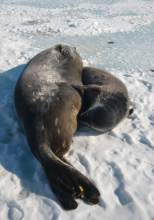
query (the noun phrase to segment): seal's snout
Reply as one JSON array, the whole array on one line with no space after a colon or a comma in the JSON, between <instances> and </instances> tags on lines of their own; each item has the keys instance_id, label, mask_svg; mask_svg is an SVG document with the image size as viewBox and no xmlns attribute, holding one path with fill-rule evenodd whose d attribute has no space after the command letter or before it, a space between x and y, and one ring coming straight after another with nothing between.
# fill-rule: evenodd
<instances>
[{"instance_id":1,"label":"seal's snout","mask_svg":"<svg viewBox=\"0 0 154 220\"><path fill-rule=\"evenodd\" d=\"M56 48L61 54L63 57L69 59L67 60L71 60L75 58L75 54L76 48L72 47L68 46L70 45L64 44L58 44Z\"/></svg>"}]
</instances>

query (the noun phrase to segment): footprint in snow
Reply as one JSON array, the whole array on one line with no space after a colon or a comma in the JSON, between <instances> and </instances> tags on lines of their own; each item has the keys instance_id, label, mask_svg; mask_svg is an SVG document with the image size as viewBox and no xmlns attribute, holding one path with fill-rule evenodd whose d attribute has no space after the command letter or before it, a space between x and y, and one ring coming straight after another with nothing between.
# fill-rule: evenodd
<instances>
[{"instance_id":1,"label":"footprint in snow","mask_svg":"<svg viewBox=\"0 0 154 220\"><path fill-rule=\"evenodd\" d=\"M149 91L153 91L153 84L148 82L144 80L137 80L140 82L144 85L146 86Z\"/></svg>"},{"instance_id":2,"label":"footprint in snow","mask_svg":"<svg viewBox=\"0 0 154 220\"><path fill-rule=\"evenodd\" d=\"M85 168L88 174L90 173L90 163L89 162L86 158L86 157L80 154L78 154L78 157L80 162Z\"/></svg>"},{"instance_id":3,"label":"footprint in snow","mask_svg":"<svg viewBox=\"0 0 154 220\"><path fill-rule=\"evenodd\" d=\"M143 136L142 136L139 141L141 141L139 142L148 146L148 147L154 150L154 145L147 139L149 138L147 138Z\"/></svg>"},{"instance_id":4,"label":"footprint in snow","mask_svg":"<svg viewBox=\"0 0 154 220\"><path fill-rule=\"evenodd\" d=\"M24 215L23 211L19 205L17 204L15 203L17 202L12 201L7 204L9 208L8 215L8 219L11 220L19 220L23 219Z\"/></svg>"},{"instance_id":5,"label":"footprint in snow","mask_svg":"<svg viewBox=\"0 0 154 220\"><path fill-rule=\"evenodd\" d=\"M118 197L119 201L120 202L122 206L126 205L132 202L133 200L133 199L129 193L125 190L125 182L124 177L122 173L120 168L115 164L117 163L111 162L107 162L107 165L111 166L111 167L113 171L113 176L117 179L118 183L118 187L114 192L117 197Z\"/></svg>"},{"instance_id":6,"label":"footprint in snow","mask_svg":"<svg viewBox=\"0 0 154 220\"><path fill-rule=\"evenodd\" d=\"M134 143L130 135L125 133L123 135L123 140L124 140L130 145L132 145Z\"/></svg>"}]
</instances>

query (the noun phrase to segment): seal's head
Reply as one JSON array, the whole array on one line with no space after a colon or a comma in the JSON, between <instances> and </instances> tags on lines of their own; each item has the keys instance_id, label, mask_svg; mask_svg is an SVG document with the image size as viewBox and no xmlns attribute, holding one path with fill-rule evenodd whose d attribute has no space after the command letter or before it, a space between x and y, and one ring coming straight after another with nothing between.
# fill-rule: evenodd
<instances>
[{"instance_id":1,"label":"seal's head","mask_svg":"<svg viewBox=\"0 0 154 220\"><path fill-rule=\"evenodd\" d=\"M106 130L107 129L108 129L110 123L111 129L112 127L112 119L110 122L106 114L108 113L100 106L95 106L97 107L93 107L89 109L85 112L80 115L80 119L82 123L84 123L89 126L101 132L105 132Z\"/></svg>"},{"instance_id":2,"label":"seal's head","mask_svg":"<svg viewBox=\"0 0 154 220\"><path fill-rule=\"evenodd\" d=\"M71 45L63 44L62 43L54 46L47 50L44 50L44 53L43 60L45 60L46 66L48 69L50 66L50 69L58 71L59 74L72 84L74 83L75 85L75 80L82 82L82 73L83 65L82 60L80 56L75 47L69 46ZM52 68L51 66L52 64Z\"/></svg>"},{"instance_id":3,"label":"seal's head","mask_svg":"<svg viewBox=\"0 0 154 220\"><path fill-rule=\"evenodd\" d=\"M76 68L76 67L80 67L80 72L83 68L82 60L76 49L76 48L66 44L58 44L54 46L53 47L53 51L54 49L57 54L56 53L56 57L61 61L63 61L64 67L66 63L69 63L69 67L70 65L72 66Z\"/></svg>"},{"instance_id":4,"label":"seal's head","mask_svg":"<svg viewBox=\"0 0 154 220\"><path fill-rule=\"evenodd\" d=\"M60 57L64 58L63 59L65 58L69 60L73 60L76 56L76 48L74 47L69 46L71 45L63 44L57 44L59 45L55 45L55 50L56 48L57 52L59 52Z\"/></svg>"}]
</instances>

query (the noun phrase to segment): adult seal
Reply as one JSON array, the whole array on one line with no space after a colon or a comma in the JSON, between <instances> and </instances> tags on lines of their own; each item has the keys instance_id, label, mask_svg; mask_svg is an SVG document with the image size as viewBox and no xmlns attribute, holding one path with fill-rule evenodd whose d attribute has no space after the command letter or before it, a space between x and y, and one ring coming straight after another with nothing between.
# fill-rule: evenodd
<instances>
[{"instance_id":1,"label":"adult seal","mask_svg":"<svg viewBox=\"0 0 154 220\"><path fill-rule=\"evenodd\" d=\"M64 208L68 210L76 208L78 205L74 198L82 198L89 203L96 204L99 202L98 198L100 194L96 187L83 175L78 171L68 162L66 160L63 155L69 150L74 132L76 131L77 125L77 115L80 110L82 102L80 94L71 86L73 84L82 85L82 73L83 65L80 57L75 48L68 45L58 44L43 51L34 57L26 66L20 76L16 84L14 94L14 102L16 111L19 119L23 127L29 145L32 152L42 165L51 188L60 201Z\"/></svg>"},{"instance_id":2,"label":"adult seal","mask_svg":"<svg viewBox=\"0 0 154 220\"><path fill-rule=\"evenodd\" d=\"M103 70L91 67L84 67L82 73L82 79L84 86L74 86L74 88L79 89L84 89L84 101L86 105L85 112L79 115L79 118L82 123L84 123L92 128L101 132L106 132L112 129L118 125L122 120L132 114L133 109L129 109L129 99L127 89L123 82L111 74Z\"/></svg>"}]
</instances>

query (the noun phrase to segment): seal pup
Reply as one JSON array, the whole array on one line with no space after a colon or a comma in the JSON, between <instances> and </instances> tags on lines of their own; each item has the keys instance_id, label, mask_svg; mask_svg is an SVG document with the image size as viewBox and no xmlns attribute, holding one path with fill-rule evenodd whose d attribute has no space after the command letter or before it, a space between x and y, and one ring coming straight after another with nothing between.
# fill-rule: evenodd
<instances>
[{"instance_id":1,"label":"seal pup","mask_svg":"<svg viewBox=\"0 0 154 220\"><path fill-rule=\"evenodd\" d=\"M74 86L74 88L84 90L84 101L86 105L85 112L81 113L78 117L81 122L84 123L92 128L101 132L105 132L109 131L115 127L125 118L132 114L133 109L129 109L129 99L127 89L123 82L111 74L103 70L91 67L84 67L82 73L82 81L85 86Z\"/></svg>"},{"instance_id":2,"label":"seal pup","mask_svg":"<svg viewBox=\"0 0 154 220\"><path fill-rule=\"evenodd\" d=\"M83 66L81 58L74 47L63 44L58 44L43 51L34 57L26 66L19 77L14 90L14 104L19 120L23 126L27 141L33 154L41 164L44 170L52 190L58 198L65 209L69 210L77 208L77 203L74 198L82 198L90 204L96 204L99 202L98 198L100 194L96 187L83 175L72 166L63 156L69 150L73 135L77 128L77 115L81 108L82 101L81 96L71 85L73 84L82 85L82 72Z\"/></svg>"}]
</instances>

